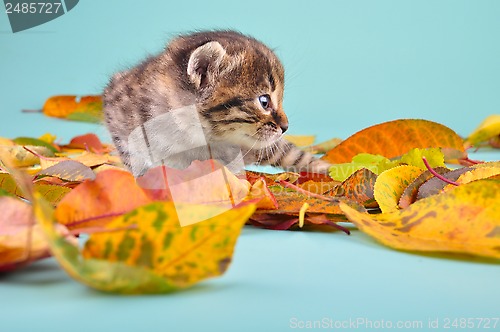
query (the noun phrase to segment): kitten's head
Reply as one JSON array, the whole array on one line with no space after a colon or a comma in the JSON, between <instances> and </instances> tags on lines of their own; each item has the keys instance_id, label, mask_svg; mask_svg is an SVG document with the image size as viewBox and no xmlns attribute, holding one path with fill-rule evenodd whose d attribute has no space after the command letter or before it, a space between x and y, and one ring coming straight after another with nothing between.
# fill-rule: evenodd
<instances>
[{"instance_id":1,"label":"kitten's head","mask_svg":"<svg viewBox=\"0 0 500 332\"><path fill-rule=\"evenodd\" d=\"M211 139L235 144L249 148L263 148L271 145L281 137L288 127L288 121L283 109L284 71L282 64L274 53L266 46L254 39L235 33L226 33L219 36L194 49L190 55L187 67L187 74L197 93L198 99L198 108L203 118L209 123Z\"/></svg>"}]
</instances>

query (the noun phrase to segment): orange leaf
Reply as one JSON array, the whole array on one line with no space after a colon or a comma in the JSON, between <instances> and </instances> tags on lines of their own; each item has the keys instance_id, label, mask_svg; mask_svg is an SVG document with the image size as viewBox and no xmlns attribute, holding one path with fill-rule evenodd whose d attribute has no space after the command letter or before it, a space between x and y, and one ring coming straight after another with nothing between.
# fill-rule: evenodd
<instances>
[{"instance_id":1,"label":"orange leaf","mask_svg":"<svg viewBox=\"0 0 500 332\"><path fill-rule=\"evenodd\" d=\"M350 162L354 156L360 153L378 154L388 158L392 158L400 156L414 148L450 148L462 152L464 158L466 157L462 139L452 130L447 127L437 123L425 120L411 119L406 119L387 122L370 127L360 131L350 137L328 152L322 159L334 164Z\"/></svg>"},{"instance_id":2,"label":"orange leaf","mask_svg":"<svg viewBox=\"0 0 500 332\"><path fill-rule=\"evenodd\" d=\"M50 256L49 246L42 231L34 223L32 207L27 203L18 199L10 197L0 197L0 209L2 212L0 216L0 271L8 271L16 269L36 260Z\"/></svg>"},{"instance_id":3,"label":"orange leaf","mask_svg":"<svg viewBox=\"0 0 500 332\"><path fill-rule=\"evenodd\" d=\"M88 109L91 109L91 112L96 113L102 108L102 98L98 95L84 96L80 98L76 96L72 95L63 95L61 96L54 96L48 99L45 103L43 107L43 113L48 116L56 117L61 118L66 118L70 115L74 113L83 113L88 112Z\"/></svg>"},{"instance_id":4,"label":"orange leaf","mask_svg":"<svg viewBox=\"0 0 500 332\"><path fill-rule=\"evenodd\" d=\"M379 206L374 197L374 187L377 175L368 169L363 168L355 172L331 192L331 196L343 197L357 202L368 208L375 208Z\"/></svg>"},{"instance_id":5,"label":"orange leaf","mask_svg":"<svg viewBox=\"0 0 500 332\"><path fill-rule=\"evenodd\" d=\"M58 222L67 226L71 229L87 227L93 227L100 226L109 221L109 217L123 214L127 212L152 201L136 183L134 177L129 172L118 170L106 170L97 174L95 180L87 180L75 188L62 199L55 211L55 217Z\"/></svg>"},{"instance_id":6,"label":"orange leaf","mask_svg":"<svg viewBox=\"0 0 500 332\"><path fill-rule=\"evenodd\" d=\"M88 150L88 151L100 154L100 153L109 152L109 148L103 145L99 138L94 134L91 133L83 135L77 136L72 139L68 145L64 146L66 148L74 148Z\"/></svg>"},{"instance_id":7,"label":"orange leaf","mask_svg":"<svg viewBox=\"0 0 500 332\"><path fill-rule=\"evenodd\" d=\"M260 200L257 203L257 209L264 209L268 210L277 209L278 205L276 199L267 186L265 179L261 178L253 183L250 189L249 195L249 199L255 198Z\"/></svg>"},{"instance_id":8,"label":"orange leaf","mask_svg":"<svg viewBox=\"0 0 500 332\"><path fill-rule=\"evenodd\" d=\"M266 213L275 214L293 214L298 216L301 209L304 203L310 204L306 212L311 213L340 214L342 214L337 202L314 197L298 192L292 189L285 188L281 186L271 186L270 188L278 203L278 209L274 210L265 210ZM327 199L332 197L324 197ZM263 210L258 212L264 212Z\"/></svg>"}]
</instances>

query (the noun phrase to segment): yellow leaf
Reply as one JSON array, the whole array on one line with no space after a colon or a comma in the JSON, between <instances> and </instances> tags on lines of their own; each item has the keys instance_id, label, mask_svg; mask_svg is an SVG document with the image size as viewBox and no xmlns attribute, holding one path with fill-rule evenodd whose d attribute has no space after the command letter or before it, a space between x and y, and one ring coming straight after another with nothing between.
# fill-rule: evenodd
<instances>
[{"instance_id":1,"label":"yellow leaf","mask_svg":"<svg viewBox=\"0 0 500 332\"><path fill-rule=\"evenodd\" d=\"M116 160L115 158L111 158L109 155L105 154L98 154L86 151L82 153L73 158L72 159L81 163L89 167L93 167L105 164L114 162Z\"/></svg>"},{"instance_id":2,"label":"yellow leaf","mask_svg":"<svg viewBox=\"0 0 500 332\"><path fill-rule=\"evenodd\" d=\"M312 146L307 147L302 149L313 154L323 154L331 150L342 142L343 140L339 138L333 138L327 141L321 142Z\"/></svg>"},{"instance_id":3,"label":"yellow leaf","mask_svg":"<svg viewBox=\"0 0 500 332\"><path fill-rule=\"evenodd\" d=\"M158 202L143 206L123 216L114 219L106 228L107 232L92 234L86 244L82 255L77 246L70 244L54 231L53 209L42 199L39 194L35 194L34 206L36 215L48 236L52 252L64 269L75 279L93 288L104 291L126 293L153 293L168 292L190 286L206 278L216 276L225 272L231 260L235 243L242 227L255 210L255 204L245 204L217 215L205 221L184 227L180 227L177 215L179 209L186 209L194 218L199 219L214 214L214 206L183 206L175 205L171 202Z\"/></svg>"},{"instance_id":4,"label":"yellow leaf","mask_svg":"<svg viewBox=\"0 0 500 332\"><path fill-rule=\"evenodd\" d=\"M395 167L381 173L376 180L374 187L374 198L378 203L380 208L384 213L397 210L399 209L399 200L404 191L412 181L413 181L424 171L420 168L415 166L405 165Z\"/></svg>"},{"instance_id":5,"label":"yellow leaf","mask_svg":"<svg viewBox=\"0 0 500 332\"><path fill-rule=\"evenodd\" d=\"M487 141L492 138L496 136L500 135L500 115L491 115L485 119L468 137L465 142L466 147L477 145L479 143Z\"/></svg>"},{"instance_id":6,"label":"yellow leaf","mask_svg":"<svg viewBox=\"0 0 500 332\"><path fill-rule=\"evenodd\" d=\"M309 146L313 144L315 140L315 136L313 135L284 135L284 138L288 141L299 147L304 147Z\"/></svg>"},{"instance_id":7,"label":"yellow leaf","mask_svg":"<svg viewBox=\"0 0 500 332\"><path fill-rule=\"evenodd\" d=\"M9 145L0 146L0 161L12 166L13 167L25 167L34 165L40 163L40 158L32 153L27 151L23 146L19 145L7 146ZM29 149L33 151L39 155L48 156L53 156L53 152L48 149L49 148L38 146L28 146Z\"/></svg>"},{"instance_id":8,"label":"yellow leaf","mask_svg":"<svg viewBox=\"0 0 500 332\"><path fill-rule=\"evenodd\" d=\"M49 133L45 133L45 134L39 137L39 139L47 143L52 144L54 143L57 137L54 135Z\"/></svg>"},{"instance_id":9,"label":"yellow leaf","mask_svg":"<svg viewBox=\"0 0 500 332\"><path fill-rule=\"evenodd\" d=\"M461 175L459 177L455 182L459 184L459 185L468 183L470 182L488 178L496 175L500 174L500 167L495 167L493 166L489 167L483 166L481 167L474 168L468 171ZM456 185L450 184L444 187L443 191L447 191L456 188Z\"/></svg>"},{"instance_id":10,"label":"yellow leaf","mask_svg":"<svg viewBox=\"0 0 500 332\"><path fill-rule=\"evenodd\" d=\"M500 258L500 180L479 180L457 187L452 191L420 200L403 210L375 215L357 211L344 203L340 203L341 208L348 218L352 222L362 231L388 246L397 249L416 251L446 252L463 253L487 257Z\"/></svg>"},{"instance_id":11,"label":"yellow leaf","mask_svg":"<svg viewBox=\"0 0 500 332\"><path fill-rule=\"evenodd\" d=\"M0 138L0 149L3 146L13 146L16 144L13 141L13 140L1 137Z\"/></svg>"}]
</instances>

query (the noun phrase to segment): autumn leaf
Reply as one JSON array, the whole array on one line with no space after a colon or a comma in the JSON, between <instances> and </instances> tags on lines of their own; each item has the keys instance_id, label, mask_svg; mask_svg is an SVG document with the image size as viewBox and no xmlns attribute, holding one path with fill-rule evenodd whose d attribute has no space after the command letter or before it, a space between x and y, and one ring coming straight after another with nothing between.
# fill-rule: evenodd
<instances>
[{"instance_id":1,"label":"autumn leaf","mask_svg":"<svg viewBox=\"0 0 500 332\"><path fill-rule=\"evenodd\" d=\"M423 171L421 168L409 165L402 165L383 172L378 176L374 186L374 197L383 213L394 211L400 208L398 205L400 198L404 191Z\"/></svg>"},{"instance_id":2,"label":"autumn leaf","mask_svg":"<svg viewBox=\"0 0 500 332\"><path fill-rule=\"evenodd\" d=\"M284 139L290 142L299 147L305 147L309 146L313 144L315 140L315 136L313 135L284 135Z\"/></svg>"},{"instance_id":3,"label":"autumn leaf","mask_svg":"<svg viewBox=\"0 0 500 332\"><path fill-rule=\"evenodd\" d=\"M47 116L56 117L70 120L79 121L99 123L102 122L103 116L102 109L103 109L101 96L84 96L80 98L76 96L66 95L61 96L54 96L46 100L42 112Z\"/></svg>"},{"instance_id":4,"label":"autumn leaf","mask_svg":"<svg viewBox=\"0 0 500 332\"><path fill-rule=\"evenodd\" d=\"M300 193L293 189L285 188L279 185L273 185L269 187L275 198L278 204L278 209L270 210L262 210L257 213L285 214L294 214L298 216L299 211L304 203L308 203L309 205L308 212L313 213L336 214L342 214L342 213L338 206L338 202L331 197L317 198L304 193Z\"/></svg>"},{"instance_id":5,"label":"autumn leaf","mask_svg":"<svg viewBox=\"0 0 500 332\"><path fill-rule=\"evenodd\" d=\"M377 175L371 171L365 168L363 168L355 172L348 178L338 186L332 190L331 195L337 197L342 197L359 203L368 208L375 208L379 206L374 197L374 187L377 177Z\"/></svg>"},{"instance_id":6,"label":"autumn leaf","mask_svg":"<svg viewBox=\"0 0 500 332\"><path fill-rule=\"evenodd\" d=\"M422 173L407 186L404 190L400 197L398 204L399 208L405 208L416 201L417 199L418 192L421 186L435 176L428 170L427 170ZM437 173L442 175L451 171L447 168L443 167L439 167L432 169Z\"/></svg>"},{"instance_id":7,"label":"autumn leaf","mask_svg":"<svg viewBox=\"0 0 500 332\"><path fill-rule=\"evenodd\" d=\"M156 200L172 200L176 202L196 204L207 204L222 205L226 207L230 207L235 206L245 199L249 193L250 187L250 183L244 179L239 178L233 174L221 163L214 160L206 160L204 161L194 161L188 168L180 170L164 166L152 168L145 175L138 177L137 182L142 189L152 198Z\"/></svg>"},{"instance_id":8,"label":"autumn leaf","mask_svg":"<svg viewBox=\"0 0 500 332\"><path fill-rule=\"evenodd\" d=\"M40 139L27 137L20 137L13 139L13 143L23 146L40 146L44 147L48 149L54 153L54 154L58 152L58 148L52 144L48 143L45 141Z\"/></svg>"},{"instance_id":9,"label":"autumn leaf","mask_svg":"<svg viewBox=\"0 0 500 332\"><path fill-rule=\"evenodd\" d=\"M280 181L281 180L287 181L291 183L296 183L302 177L303 183L311 178L306 178L301 176L301 174L292 172L286 172L271 174L267 173L257 172L247 170L245 175L247 180L252 184L256 181L261 180L259 179L264 178L267 184L271 185ZM308 173L303 173L306 174Z\"/></svg>"},{"instance_id":10,"label":"autumn leaf","mask_svg":"<svg viewBox=\"0 0 500 332\"><path fill-rule=\"evenodd\" d=\"M75 188L62 199L55 210L55 217L58 222L65 225L70 229L101 226L110 220L110 217L120 215L128 212L140 206L153 202L137 184L131 173L121 170L109 170L98 173L94 180L89 180L84 182Z\"/></svg>"},{"instance_id":11,"label":"autumn leaf","mask_svg":"<svg viewBox=\"0 0 500 332\"><path fill-rule=\"evenodd\" d=\"M361 130L342 142L338 146L327 152L323 159L333 164L345 163L350 162L355 155L362 153L378 154L388 158L398 157L414 148L447 148L461 152L463 158L466 158L462 139L452 130L440 124L425 120L410 119L406 120L397 120L383 123Z\"/></svg>"},{"instance_id":12,"label":"autumn leaf","mask_svg":"<svg viewBox=\"0 0 500 332\"><path fill-rule=\"evenodd\" d=\"M49 202L55 206L65 195L71 191L71 188L56 185L52 185L43 183L34 183L34 190L40 192L43 197ZM23 198L27 198L23 192L18 186L14 178L10 174L6 173L0 173L0 189L4 191L9 194Z\"/></svg>"},{"instance_id":13,"label":"autumn leaf","mask_svg":"<svg viewBox=\"0 0 500 332\"><path fill-rule=\"evenodd\" d=\"M364 169L366 169L377 175L387 169L397 166L397 162L392 162L387 158L383 156L365 153L360 153L353 157L350 163L346 163L336 164L332 165L329 170L329 174L332 179L339 181L344 181L358 171Z\"/></svg>"},{"instance_id":14,"label":"autumn leaf","mask_svg":"<svg viewBox=\"0 0 500 332\"><path fill-rule=\"evenodd\" d=\"M432 195L436 195L440 193L448 183L436 177L432 177L427 181L420 186L418 190L417 197L416 199L419 200L428 197ZM471 167L463 167L457 169L442 173L441 176L449 181L456 181L460 175L472 169Z\"/></svg>"},{"instance_id":15,"label":"autumn leaf","mask_svg":"<svg viewBox=\"0 0 500 332\"><path fill-rule=\"evenodd\" d=\"M266 210L273 209L278 209L278 203L276 199L269 189L266 182L263 177L252 184L248 196L248 200L256 199L257 201L256 205L257 209L262 209Z\"/></svg>"},{"instance_id":16,"label":"autumn leaf","mask_svg":"<svg viewBox=\"0 0 500 332\"><path fill-rule=\"evenodd\" d=\"M0 215L0 272L11 271L17 269L37 260L51 256L48 243L42 231L39 226L35 224L31 205L16 198L10 197L0 197L0 209L2 212ZM56 230L60 233L64 233L64 226L58 225Z\"/></svg>"},{"instance_id":17,"label":"autumn leaf","mask_svg":"<svg viewBox=\"0 0 500 332\"><path fill-rule=\"evenodd\" d=\"M177 212L180 207L170 202L158 202L140 207L123 216L116 218L107 226L108 232L91 234L82 254L77 246L70 244L54 231L54 222L51 208L39 195L35 195L35 212L38 220L47 234L52 252L66 272L77 280L91 287L102 291L124 293L164 293L188 287L206 278L218 276L225 272L232 258L235 243L242 227L255 209L255 205L246 203L200 223L180 228ZM197 218L212 214L210 206L185 206Z\"/></svg>"},{"instance_id":18,"label":"autumn leaf","mask_svg":"<svg viewBox=\"0 0 500 332\"><path fill-rule=\"evenodd\" d=\"M361 230L389 247L403 250L463 253L500 259L500 253L500 190L500 180L480 180L459 186L453 190L446 193L429 197L416 202L405 209L376 215L369 214L357 211L344 203L340 203L340 207L349 219Z\"/></svg>"},{"instance_id":19,"label":"autumn leaf","mask_svg":"<svg viewBox=\"0 0 500 332\"><path fill-rule=\"evenodd\" d=\"M459 185L465 184L470 182L488 178L492 177L496 175L500 174L500 166L496 166L495 163L485 163L478 167L472 167L466 172L462 174L456 179L455 183ZM455 186L455 184L449 184L444 187L443 190L444 191L452 190ZM491 165L492 166L486 166Z\"/></svg>"},{"instance_id":20,"label":"autumn leaf","mask_svg":"<svg viewBox=\"0 0 500 332\"><path fill-rule=\"evenodd\" d=\"M309 152L313 154L324 154L338 145L342 142L342 139L338 138L332 138L332 139L310 146L302 148L304 150Z\"/></svg>"},{"instance_id":21,"label":"autumn leaf","mask_svg":"<svg viewBox=\"0 0 500 332\"><path fill-rule=\"evenodd\" d=\"M36 173L37 176L53 176L68 181L81 181L89 179L94 179L96 175L91 168L77 161L73 160L64 160L58 163L41 170Z\"/></svg>"},{"instance_id":22,"label":"autumn leaf","mask_svg":"<svg viewBox=\"0 0 500 332\"><path fill-rule=\"evenodd\" d=\"M40 193L44 199L50 203L55 206L70 192L71 192L71 188L66 187L57 185L43 184L34 184L34 190Z\"/></svg>"},{"instance_id":23,"label":"autumn leaf","mask_svg":"<svg viewBox=\"0 0 500 332\"><path fill-rule=\"evenodd\" d=\"M50 157L54 156L53 152L49 149L45 147L41 146L29 146L29 150L35 152L36 155L28 151L24 146L18 145L13 145L11 146L0 146L0 161L14 167L26 167L35 165L40 163L39 155Z\"/></svg>"},{"instance_id":24,"label":"autumn leaf","mask_svg":"<svg viewBox=\"0 0 500 332\"><path fill-rule=\"evenodd\" d=\"M466 147L476 146L481 143L486 142L491 139L499 138L500 134L500 115L491 115L485 119L469 136L465 141Z\"/></svg>"},{"instance_id":25,"label":"autumn leaf","mask_svg":"<svg viewBox=\"0 0 500 332\"><path fill-rule=\"evenodd\" d=\"M298 188L299 187L309 192L310 192L323 195L334 190L338 187L339 187L340 183L339 181L331 181L331 178L330 181L315 181L311 180L298 184Z\"/></svg>"},{"instance_id":26,"label":"autumn leaf","mask_svg":"<svg viewBox=\"0 0 500 332\"><path fill-rule=\"evenodd\" d=\"M304 224L300 226L299 216L294 214L278 214L254 213L249 221L250 224L256 227L274 230L292 230L299 229L309 230L332 231L339 230L349 235L350 233L349 229L338 224L338 222L348 222L347 218L342 215L333 215L309 213L305 213Z\"/></svg>"},{"instance_id":27,"label":"autumn leaf","mask_svg":"<svg viewBox=\"0 0 500 332\"><path fill-rule=\"evenodd\" d=\"M13 195L19 196L22 197L22 192L19 187L18 187L14 178L8 173L0 173L0 188Z\"/></svg>"},{"instance_id":28,"label":"autumn leaf","mask_svg":"<svg viewBox=\"0 0 500 332\"><path fill-rule=\"evenodd\" d=\"M83 135L77 136L71 139L67 145L61 146L66 149L82 149L87 151L96 153L101 154L110 151L110 147L103 144L100 140L95 134L90 133Z\"/></svg>"}]
</instances>

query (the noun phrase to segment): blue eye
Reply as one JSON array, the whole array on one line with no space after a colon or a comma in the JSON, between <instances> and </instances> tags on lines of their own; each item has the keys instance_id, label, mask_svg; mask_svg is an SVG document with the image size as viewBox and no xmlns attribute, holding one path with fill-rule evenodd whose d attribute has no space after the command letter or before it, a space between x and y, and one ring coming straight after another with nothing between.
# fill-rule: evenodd
<instances>
[{"instance_id":1,"label":"blue eye","mask_svg":"<svg viewBox=\"0 0 500 332\"><path fill-rule=\"evenodd\" d=\"M271 107L271 99L269 95L265 94L258 97L258 99L262 107L266 110Z\"/></svg>"}]
</instances>

